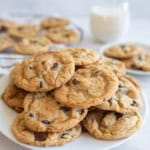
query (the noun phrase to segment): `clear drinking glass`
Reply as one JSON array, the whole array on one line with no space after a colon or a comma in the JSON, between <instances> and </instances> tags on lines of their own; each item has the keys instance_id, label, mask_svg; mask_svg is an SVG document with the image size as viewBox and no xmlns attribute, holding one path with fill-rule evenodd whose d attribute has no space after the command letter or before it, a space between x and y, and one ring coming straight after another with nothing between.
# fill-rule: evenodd
<instances>
[{"instance_id":1,"label":"clear drinking glass","mask_svg":"<svg viewBox=\"0 0 150 150\"><path fill-rule=\"evenodd\" d=\"M121 37L127 33L129 29L130 23L130 17L129 6L128 2L120 2L122 3L118 3L108 4L108 3L97 6L93 6L91 10L90 21L90 26L93 37L98 41L104 42L108 42L113 41Z\"/></svg>"}]
</instances>

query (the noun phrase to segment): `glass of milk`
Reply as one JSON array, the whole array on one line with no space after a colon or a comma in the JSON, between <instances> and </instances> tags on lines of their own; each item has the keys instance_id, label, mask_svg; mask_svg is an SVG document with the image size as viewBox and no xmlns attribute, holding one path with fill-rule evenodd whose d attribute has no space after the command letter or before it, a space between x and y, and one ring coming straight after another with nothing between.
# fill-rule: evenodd
<instances>
[{"instance_id":1,"label":"glass of milk","mask_svg":"<svg viewBox=\"0 0 150 150\"><path fill-rule=\"evenodd\" d=\"M93 6L91 12L90 21L91 31L94 38L95 39L98 41L105 42L111 42L118 39L127 33L129 29L130 21L130 15L127 2L122 3L117 5L107 5Z\"/></svg>"}]
</instances>

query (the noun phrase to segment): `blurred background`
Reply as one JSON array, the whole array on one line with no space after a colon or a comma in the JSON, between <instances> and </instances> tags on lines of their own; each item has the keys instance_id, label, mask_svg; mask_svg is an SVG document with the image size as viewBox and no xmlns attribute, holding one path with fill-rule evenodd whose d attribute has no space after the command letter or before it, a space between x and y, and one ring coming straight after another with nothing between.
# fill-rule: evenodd
<instances>
[{"instance_id":1,"label":"blurred background","mask_svg":"<svg viewBox=\"0 0 150 150\"><path fill-rule=\"evenodd\" d=\"M74 17L78 16L83 17L88 15L90 10L91 6L99 4L99 5L106 2L119 2L123 0L120 0L76 0L0 0L0 13L15 13L19 12L24 13L30 13L35 14L39 13L42 14L50 14L55 12L62 15L62 16L69 17L71 16ZM146 18L150 17L150 11L149 7L150 5L150 0L128 0L131 6L132 16L138 18Z\"/></svg>"}]
</instances>

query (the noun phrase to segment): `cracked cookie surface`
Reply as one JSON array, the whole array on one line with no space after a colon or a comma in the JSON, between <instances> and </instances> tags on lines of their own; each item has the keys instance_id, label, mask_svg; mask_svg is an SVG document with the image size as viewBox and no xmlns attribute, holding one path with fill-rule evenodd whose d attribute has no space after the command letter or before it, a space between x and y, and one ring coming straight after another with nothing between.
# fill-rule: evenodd
<instances>
[{"instance_id":1,"label":"cracked cookie surface","mask_svg":"<svg viewBox=\"0 0 150 150\"><path fill-rule=\"evenodd\" d=\"M126 69L124 63L118 60L110 58L104 56L100 56L99 60L93 65L100 65L105 68L113 72L118 76L120 76L125 75L126 71Z\"/></svg>"},{"instance_id":2,"label":"cracked cookie surface","mask_svg":"<svg viewBox=\"0 0 150 150\"><path fill-rule=\"evenodd\" d=\"M91 49L83 48L65 48L60 50L63 52L68 53L73 57L73 58L75 62L75 65L78 66L89 65L95 63L99 58L99 57L98 53L95 53L97 52Z\"/></svg>"},{"instance_id":3,"label":"cracked cookie surface","mask_svg":"<svg viewBox=\"0 0 150 150\"><path fill-rule=\"evenodd\" d=\"M66 143L70 142L76 138L81 134L81 126L79 124L73 128L72 129L57 133L41 132L34 132L25 127L24 122L24 118L23 114L20 114L20 115L16 117L14 121L13 120L12 129L13 133L18 140L23 143L38 146L53 146L62 145Z\"/></svg>"},{"instance_id":4,"label":"cracked cookie surface","mask_svg":"<svg viewBox=\"0 0 150 150\"><path fill-rule=\"evenodd\" d=\"M86 118L83 122L83 125L88 131L91 135L98 139L108 140L112 140L124 138L129 136L136 132L141 126L142 122L142 120L140 114L137 112L136 112L132 114L120 114L115 112L98 110L93 110L91 113L90 111Z\"/></svg>"},{"instance_id":5,"label":"cracked cookie surface","mask_svg":"<svg viewBox=\"0 0 150 150\"><path fill-rule=\"evenodd\" d=\"M123 59L131 58L132 57L137 55L141 53L143 49L141 49L143 48L139 46L134 44L127 44L123 45L124 44L120 45L116 45L106 49L104 52L104 55L112 58Z\"/></svg>"},{"instance_id":6,"label":"cracked cookie surface","mask_svg":"<svg viewBox=\"0 0 150 150\"><path fill-rule=\"evenodd\" d=\"M66 106L80 108L89 108L89 107L97 105L110 98L114 95L118 88L118 81L117 77L113 73L98 66L99 67L93 67L86 69L81 69L77 70L71 79L68 83L55 90L54 93L57 101L66 105Z\"/></svg>"},{"instance_id":7,"label":"cracked cookie surface","mask_svg":"<svg viewBox=\"0 0 150 150\"><path fill-rule=\"evenodd\" d=\"M74 73L75 68L75 64L73 58L68 54L63 53L59 52L47 52L39 54L38 54L27 59L26 59L22 62L16 65L12 71L11 70L10 76L11 78L17 86L27 91L36 92L43 92L52 90L55 88L59 87L67 82L71 78Z\"/></svg>"},{"instance_id":8,"label":"cracked cookie surface","mask_svg":"<svg viewBox=\"0 0 150 150\"><path fill-rule=\"evenodd\" d=\"M125 77L127 76L123 76L119 78L119 87L117 91L114 96L113 96L108 100L97 106L96 107L103 110L108 110L115 111L121 113L131 113L135 111L137 111L142 107L142 103L140 97L140 93L137 89L128 78Z\"/></svg>"},{"instance_id":9,"label":"cracked cookie surface","mask_svg":"<svg viewBox=\"0 0 150 150\"><path fill-rule=\"evenodd\" d=\"M25 124L27 127L29 129L33 131L44 132L46 131L51 132L59 132L67 130L72 128L78 124L79 124L80 121L83 120L87 113L87 109L70 108L61 104L56 101L52 93L38 93L34 94L31 93L27 95L24 100Z\"/></svg>"}]
</instances>

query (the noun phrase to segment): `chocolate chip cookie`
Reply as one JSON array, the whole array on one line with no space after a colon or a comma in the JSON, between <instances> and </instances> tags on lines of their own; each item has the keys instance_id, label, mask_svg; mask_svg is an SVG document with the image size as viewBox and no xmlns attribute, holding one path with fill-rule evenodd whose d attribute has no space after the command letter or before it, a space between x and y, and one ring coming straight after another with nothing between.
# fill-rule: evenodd
<instances>
[{"instance_id":1,"label":"chocolate chip cookie","mask_svg":"<svg viewBox=\"0 0 150 150\"><path fill-rule=\"evenodd\" d=\"M53 29L49 29L46 34L47 37L54 43L71 43L75 42L79 40L79 36L75 31L71 29L57 28L51 28Z\"/></svg>"},{"instance_id":2,"label":"chocolate chip cookie","mask_svg":"<svg viewBox=\"0 0 150 150\"><path fill-rule=\"evenodd\" d=\"M128 78L125 77L127 76L123 76L119 78L119 87L116 93L109 99L101 104L97 106L96 107L103 110L109 110L114 111L125 114L127 113L131 113L132 112L137 111L142 107L142 103L140 99L140 93L137 89Z\"/></svg>"},{"instance_id":3,"label":"chocolate chip cookie","mask_svg":"<svg viewBox=\"0 0 150 150\"><path fill-rule=\"evenodd\" d=\"M16 25L16 23L12 21L3 19L0 19L0 34L4 34L8 33L8 30L15 27Z\"/></svg>"},{"instance_id":4,"label":"chocolate chip cookie","mask_svg":"<svg viewBox=\"0 0 150 150\"><path fill-rule=\"evenodd\" d=\"M12 130L16 138L21 142L27 144L38 146L55 146L62 145L71 141L78 137L81 133L81 127L82 126L78 125L73 128L72 129L57 133L41 132L34 132L25 127L24 123L24 119L23 114L20 114L14 121L12 125Z\"/></svg>"},{"instance_id":5,"label":"chocolate chip cookie","mask_svg":"<svg viewBox=\"0 0 150 150\"><path fill-rule=\"evenodd\" d=\"M124 45L116 45L106 49L104 52L104 55L112 58L123 59L127 59L137 55L141 53L143 49L141 49L143 48L139 46L134 44L126 44Z\"/></svg>"},{"instance_id":6,"label":"chocolate chip cookie","mask_svg":"<svg viewBox=\"0 0 150 150\"><path fill-rule=\"evenodd\" d=\"M44 18L41 22L41 28L47 29L52 28L59 27L63 27L69 24L70 22L70 21L64 18L52 17L47 17L49 18Z\"/></svg>"},{"instance_id":7,"label":"chocolate chip cookie","mask_svg":"<svg viewBox=\"0 0 150 150\"><path fill-rule=\"evenodd\" d=\"M63 53L59 52L44 52L46 53L38 54L36 55L24 60L24 61L16 65L12 71L11 70L10 76L11 78L17 86L27 91L36 92L43 92L52 90L55 88L59 87L69 81L72 76L73 76L75 68L75 64L73 58L68 54Z\"/></svg>"},{"instance_id":8,"label":"chocolate chip cookie","mask_svg":"<svg viewBox=\"0 0 150 150\"><path fill-rule=\"evenodd\" d=\"M63 48L65 49L60 49L60 51L67 53L69 53L73 58L75 62L76 67L77 66L81 66L88 65L95 63L99 58L98 52L97 54L96 51L92 50L93 49L81 48Z\"/></svg>"},{"instance_id":9,"label":"chocolate chip cookie","mask_svg":"<svg viewBox=\"0 0 150 150\"><path fill-rule=\"evenodd\" d=\"M148 52L143 52L143 53L129 59L123 60L124 63L127 68L135 70L146 71L150 71L150 53Z\"/></svg>"},{"instance_id":10,"label":"chocolate chip cookie","mask_svg":"<svg viewBox=\"0 0 150 150\"><path fill-rule=\"evenodd\" d=\"M33 131L42 132L61 132L72 128L78 124L79 124L80 121L83 120L87 113L87 109L70 108L61 104L56 101L52 93L39 93L33 94L35 93L30 93L25 97L24 102L25 122L26 127L31 130Z\"/></svg>"},{"instance_id":11,"label":"chocolate chip cookie","mask_svg":"<svg viewBox=\"0 0 150 150\"><path fill-rule=\"evenodd\" d=\"M21 41L15 44L14 48L16 52L23 54L33 54L41 52L45 52L48 51L50 46L52 46L52 42L48 39L45 37L31 37L29 38L25 38L21 39Z\"/></svg>"},{"instance_id":12,"label":"chocolate chip cookie","mask_svg":"<svg viewBox=\"0 0 150 150\"><path fill-rule=\"evenodd\" d=\"M86 118L83 122L83 125L88 131L91 135L98 139L108 140L112 140L124 138L129 136L136 132L141 126L142 120L140 114L136 112L132 114L122 114L110 111L95 110L91 112L90 111Z\"/></svg>"},{"instance_id":13,"label":"chocolate chip cookie","mask_svg":"<svg viewBox=\"0 0 150 150\"><path fill-rule=\"evenodd\" d=\"M22 38L26 38L33 37L37 35L40 29L38 26L29 24L22 24L24 25L19 25L15 27L10 29L8 33L9 33L10 36L14 38L14 40L18 41L18 40Z\"/></svg>"},{"instance_id":14,"label":"chocolate chip cookie","mask_svg":"<svg viewBox=\"0 0 150 150\"><path fill-rule=\"evenodd\" d=\"M114 95L118 88L118 81L117 77L113 73L108 70L106 70L99 66L95 67L97 66L86 69L78 69L73 76L70 81L66 84L55 90L54 93L57 101L66 105L67 106L74 108L87 108L100 104L104 101L109 99L110 98Z\"/></svg>"},{"instance_id":15,"label":"chocolate chip cookie","mask_svg":"<svg viewBox=\"0 0 150 150\"><path fill-rule=\"evenodd\" d=\"M15 84L11 82L11 84L10 82L4 91L2 95L2 99L4 100L7 105L13 109L18 112L22 112L23 110L23 105L24 97L26 96L27 92L21 89L20 89L14 85Z\"/></svg>"},{"instance_id":16,"label":"chocolate chip cookie","mask_svg":"<svg viewBox=\"0 0 150 150\"><path fill-rule=\"evenodd\" d=\"M121 61L114 59L103 56L100 56L100 57L97 63L103 67L113 72L118 76L120 76L125 75L126 71L124 63L121 62Z\"/></svg>"}]
</instances>

